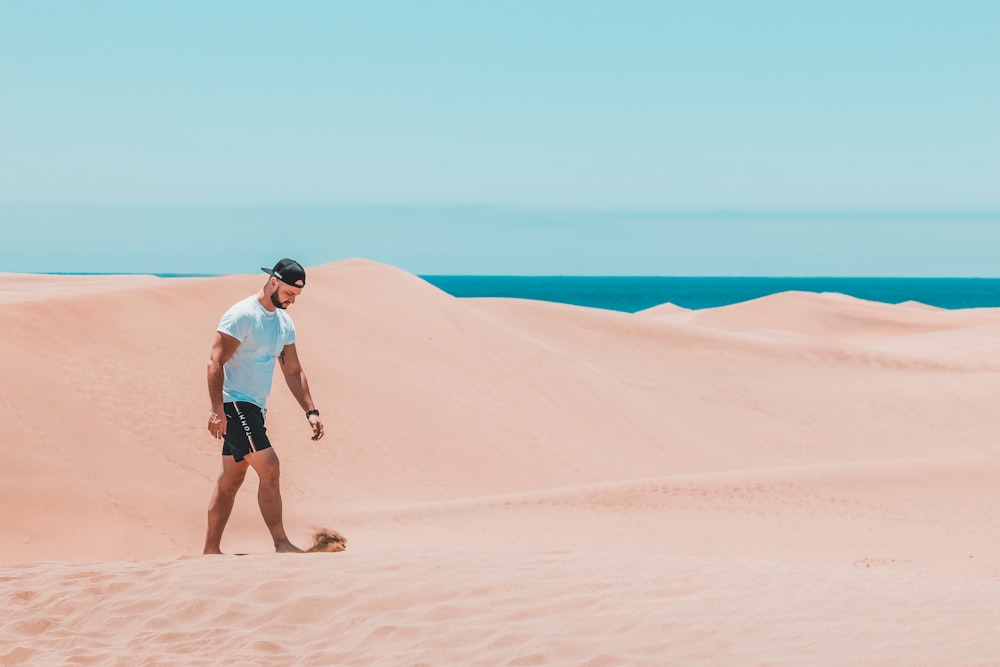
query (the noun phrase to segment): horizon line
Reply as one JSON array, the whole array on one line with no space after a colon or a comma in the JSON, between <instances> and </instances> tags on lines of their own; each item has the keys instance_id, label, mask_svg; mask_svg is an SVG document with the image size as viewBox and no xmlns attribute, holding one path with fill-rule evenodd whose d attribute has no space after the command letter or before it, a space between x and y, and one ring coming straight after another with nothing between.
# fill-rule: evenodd
<instances>
[{"instance_id":1,"label":"horizon line","mask_svg":"<svg viewBox=\"0 0 1000 667\"><path fill-rule=\"evenodd\" d=\"M411 273L418 278L526 278L533 279L560 278L583 279L720 279L813 280L1000 280L1000 276L970 276L948 275L919 276L913 275L759 275L717 274L681 275L653 274L517 274L495 273L482 274L428 273ZM128 272L62 271L4 271L0 268L0 273L28 275L75 276L149 276L163 278L218 278L242 275L257 275L251 272L245 273Z\"/></svg>"},{"instance_id":2,"label":"horizon line","mask_svg":"<svg viewBox=\"0 0 1000 667\"><path fill-rule=\"evenodd\" d=\"M248 210L264 211L279 210L318 211L323 210L400 212L413 211L425 211L470 212L481 211L513 213L607 215L685 217L769 216L784 217L800 216L813 218L856 217L908 218L935 219L948 217L975 218L1000 218L1000 207L976 207L942 206L913 208L905 206L817 206L813 207L745 206L589 206L488 203L442 203L434 204L404 203L260 203L122 202L46 201L0 199L0 207L43 207L54 208L75 207L99 209Z\"/></svg>"}]
</instances>

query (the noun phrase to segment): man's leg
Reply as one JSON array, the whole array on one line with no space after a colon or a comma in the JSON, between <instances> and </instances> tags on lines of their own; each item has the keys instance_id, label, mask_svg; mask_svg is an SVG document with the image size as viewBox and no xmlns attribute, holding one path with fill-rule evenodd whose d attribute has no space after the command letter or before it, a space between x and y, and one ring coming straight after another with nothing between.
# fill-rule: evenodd
<instances>
[{"instance_id":1,"label":"man's leg","mask_svg":"<svg viewBox=\"0 0 1000 667\"><path fill-rule=\"evenodd\" d=\"M279 483L280 470L278 457L272 448L267 448L247 455L246 459L258 474L260 480L258 491L258 501L262 515L274 541L276 552L303 552L290 542L283 527L282 506Z\"/></svg>"},{"instance_id":2,"label":"man's leg","mask_svg":"<svg viewBox=\"0 0 1000 667\"><path fill-rule=\"evenodd\" d=\"M236 462L233 456L222 455L222 468L213 491L208 509L208 523L203 554L221 554L221 541L222 535L231 513L237 493L245 477L248 466L247 460Z\"/></svg>"}]
</instances>

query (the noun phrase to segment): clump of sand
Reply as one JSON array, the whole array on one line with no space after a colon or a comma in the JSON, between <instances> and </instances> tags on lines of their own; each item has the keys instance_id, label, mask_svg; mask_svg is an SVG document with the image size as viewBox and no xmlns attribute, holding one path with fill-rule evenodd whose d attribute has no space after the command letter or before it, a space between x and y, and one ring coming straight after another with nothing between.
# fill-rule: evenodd
<instances>
[{"instance_id":1,"label":"clump of sand","mask_svg":"<svg viewBox=\"0 0 1000 667\"><path fill-rule=\"evenodd\" d=\"M323 528L316 530L313 539L314 544L305 551L308 552L337 552L344 551L347 546L347 539L339 533L328 529Z\"/></svg>"}]
</instances>

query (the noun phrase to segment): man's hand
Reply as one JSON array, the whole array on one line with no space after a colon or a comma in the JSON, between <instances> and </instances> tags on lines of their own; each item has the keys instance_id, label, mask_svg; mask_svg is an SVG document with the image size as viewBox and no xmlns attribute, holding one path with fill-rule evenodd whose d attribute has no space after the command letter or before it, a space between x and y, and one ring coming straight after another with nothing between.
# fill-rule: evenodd
<instances>
[{"instance_id":1,"label":"man's hand","mask_svg":"<svg viewBox=\"0 0 1000 667\"><path fill-rule=\"evenodd\" d=\"M217 412L213 407L209 412L208 423L208 430L216 439L220 439L225 436L227 428L227 421L224 412L222 411Z\"/></svg>"},{"instance_id":2,"label":"man's hand","mask_svg":"<svg viewBox=\"0 0 1000 667\"><path fill-rule=\"evenodd\" d=\"M315 414L310 414L308 418L309 423L312 428L313 432L312 440L316 441L322 438L325 432L324 429L323 424L319 416Z\"/></svg>"}]
</instances>

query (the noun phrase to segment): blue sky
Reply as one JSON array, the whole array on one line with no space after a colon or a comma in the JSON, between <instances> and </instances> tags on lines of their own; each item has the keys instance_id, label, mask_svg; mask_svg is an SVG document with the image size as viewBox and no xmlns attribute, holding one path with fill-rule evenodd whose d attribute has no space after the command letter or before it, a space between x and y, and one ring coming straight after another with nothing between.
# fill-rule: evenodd
<instances>
[{"instance_id":1,"label":"blue sky","mask_svg":"<svg viewBox=\"0 0 1000 667\"><path fill-rule=\"evenodd\" d=\"M278 256L292 255L311 265L361 255L418 273L721 275L1000 275L1000 2L790 1L723 2L510 0L317 2L39 2L4 0L0 10L0 271L248 272Z\"/></svg>"}]
</instances>

